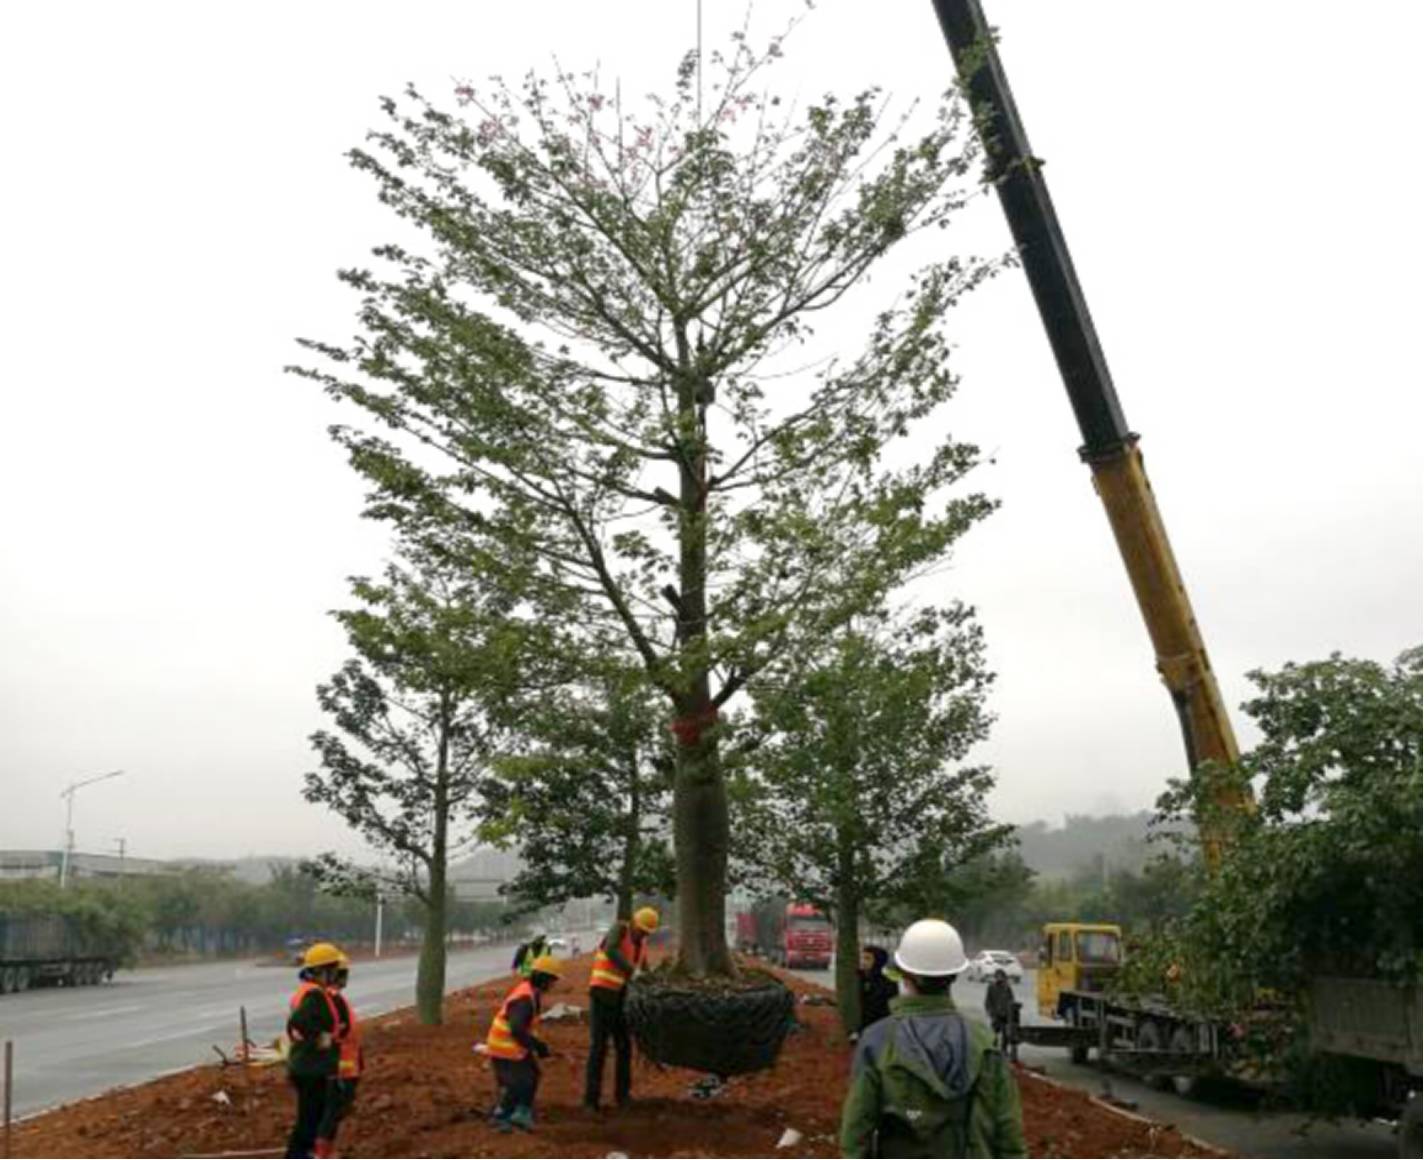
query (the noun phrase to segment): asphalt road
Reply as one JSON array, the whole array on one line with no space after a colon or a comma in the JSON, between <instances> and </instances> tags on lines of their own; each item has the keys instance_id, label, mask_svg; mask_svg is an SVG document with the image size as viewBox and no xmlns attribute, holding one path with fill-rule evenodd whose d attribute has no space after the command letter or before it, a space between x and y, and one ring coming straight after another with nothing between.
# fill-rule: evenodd
<instances>
[{"instance_id":1,"label":"asphalt road","mask_svg":"<svg viewBox=\"0 0 1424 1160\"><path fill-rule=\"evenodd\" d=\"M1136 1104L1137 1113L1174 1126L1206 1142L1244 1157L1283 1158L1365 1158L1397 1156L1393 1127L1376 1123L1311 1124L1306 1117L1293 1113L1260 1111L1246 1094L1226 1088L1205 1099L1188 1099L1152 1088L1125 1075L1100 1068L1094 1063L1074 1065L1065 1050L1021 1045L1020 1061L1067 1085ZM958 981L952 991L959 1008L988 1022L982 1007L986 984ZM1023 981L1015 985L1025 1023L1045 1022L1037 1014L1034 971L1026 969ZM800 971L794 973L833 988L833 971Z\"/></svg>"},{"instance_id":2,"label":"asphalt road","mask_svg":"<svg viewBox=\"0 0 1424 1160\"><path fill-rule=\"evenodd\" d=\"M79 988L45 988L0 997L0 1038L15 1041L14 1112L19 1116L205 1062L214 1063L213 1044L229 1053L239 1041L239 1007L246 1006L251 1039L260 1043L274 1039L284 1027L287 1000L296 983L295 969L228 962L119 972L111 983ZM358 1013L365 1017L414 1003L415 955L356 963L349 988ZM451 990L504 973L509 969L512 944L452 952L449 960L448 983Z\"/></svg>"}]
</instances>

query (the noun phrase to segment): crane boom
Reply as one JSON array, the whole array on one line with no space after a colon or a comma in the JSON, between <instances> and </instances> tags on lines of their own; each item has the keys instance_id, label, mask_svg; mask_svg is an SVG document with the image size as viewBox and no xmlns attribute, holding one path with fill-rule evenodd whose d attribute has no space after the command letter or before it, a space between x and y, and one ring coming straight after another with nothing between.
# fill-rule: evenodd
<instances>
[{"instance_id":1,"label":"crane boom","mask_svg":"<svg viewBox=\"0 0 1424 1160\"><path fill-rule=\"evenodd\" d=\"M1157 668L1176 708L1192 777L1205 762L1233 765L1240 754L1192 607L1143 463L1137 436L1128 426L1038 160L1033 155L979 0L932 0L985 147L989 178L996 188L1084 441L1079 453L1090 468L1155 650ZM1221 786L1214 791L1216 806L1249 809L1249 799L1238 789ZM1208 818L1198 818L1208 862L1217 862L1220 836Z\"/></svg>"}]
</instances>

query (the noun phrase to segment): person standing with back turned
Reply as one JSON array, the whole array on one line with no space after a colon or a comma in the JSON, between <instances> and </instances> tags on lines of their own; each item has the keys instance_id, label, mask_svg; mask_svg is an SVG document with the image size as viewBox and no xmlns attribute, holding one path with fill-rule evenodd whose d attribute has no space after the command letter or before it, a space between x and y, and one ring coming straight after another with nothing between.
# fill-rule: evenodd
<instances>
[{"instance_id":1,"label":"person standing with back turned","mask_svg":"<svg viewBox=\"0 0 1424 1160\"><path fill-rule=\"evenodd\" d=\"M628 1103L631 1095L631 1043L625 1012L626 984L646 964L647 938L659 926L659 915L652 907L643 907L635 912L631 921L620 920L614 923L596 951L590 978L590 1016L591 1038L583 1103L588 1109L597 1110L600 1102L604 1066L609 1038L613 1040L615 1055L615 1103L621 1107Z\"/></svg>"},{"instance_id":2,"label":"person standing with back turned","mask_svg":"<svg viewBox=\"0 0 1424 1160\"><path fill-rule=\"evenodd\" d=\"M289 1137L285 1156L290 1157L313 1157L315 1151L333 1081L338 1076L340 1019L330 989L345 955L333 944L319 941L304 952L299 987L290 998L286 1034L289 1045L286 1060L289 1080L297 1095L296 1120Z\"/></svg>"},{"instance_id":3,"label":"person standing with back turned","mask_svg":"<svg viewBox=\"0 0 1424 1160\"><path fill-rule=\"evenodd\" d=\"M905 993L891 1002L891 1014L863 1031L853 1057L851 1086L842 1109L841 1146L845 1157L1025 1157L1021 1106L1016 1081L988 1028L959 1014L950 996L951 983L968 964L958 932L943 920L925 919L909 926L894 957Z\"/></svg>"}]
</instances>

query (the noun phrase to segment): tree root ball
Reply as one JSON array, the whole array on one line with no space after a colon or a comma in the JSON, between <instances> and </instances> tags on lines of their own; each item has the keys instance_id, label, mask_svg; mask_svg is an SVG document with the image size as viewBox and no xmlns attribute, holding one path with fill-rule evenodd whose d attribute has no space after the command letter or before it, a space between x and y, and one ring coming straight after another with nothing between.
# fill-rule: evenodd
<instances>
[{"instance_id":1,"label":"tree root ball","mask_svg":"<svg viewBox=\"0 0 1424 1160\"><path fill-rule=\"evenodd\" d=\"M772 974L744 969L738 976L700 978L682 975L672 970L661 970L642 975L630 983L626 1009L630 1031L643 1053L658 1063L727 1077L773 1067L788 1032L795 1021L794 994Z\"/></svg>"}]
</instances>

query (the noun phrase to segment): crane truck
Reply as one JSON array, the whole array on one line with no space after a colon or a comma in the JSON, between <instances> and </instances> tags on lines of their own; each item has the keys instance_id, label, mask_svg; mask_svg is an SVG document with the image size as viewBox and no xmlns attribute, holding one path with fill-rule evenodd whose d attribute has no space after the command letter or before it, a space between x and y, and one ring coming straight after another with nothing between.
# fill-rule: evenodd
<instances>
[{"instance_id":1,"label":"crane truck","mask_svg":"<svg viewBox=\"0 0 1424 1160\"><path fill-rule=\"evenodd\" d=\"M933 0L934 8L985 147L988 180L996 189L1082 436L1080 457L1088 464L1156 654L1156 666L1179 720L1190 777L1199 777L1204 764L1231 766L1240 758L1237 742L1144 465L1138 435L1130 430L1038 160L1033 154L980 0ZM1037 995L1041 1011L1058 1017L1060 1025L1022 1029L1040 1042L1057 1039L1082 1060L1091 1049L1154 1074L1171 1074L1180 1088L1189 1088L1195 1076L1230 1056L1232 1029L1175 1009L1161 1000L1115 994L1110 985L1122 959L1121 933L1116 927L1064 923L1045 926ZM1420 987L1399 988L1377 980L1321 977L1310 988L1310 1035L1314 1049L1361 1058L1377 1065L1382 1105L1401 1117L1400 1154L1419 1155L1421 1049ZM1211 818L1255 808L1248 790L1216 780L1211 787L1214 808L1198 821L1204 860L1209 869L1220 863L1225 835Z\"/></svg>"}]
</instances>

